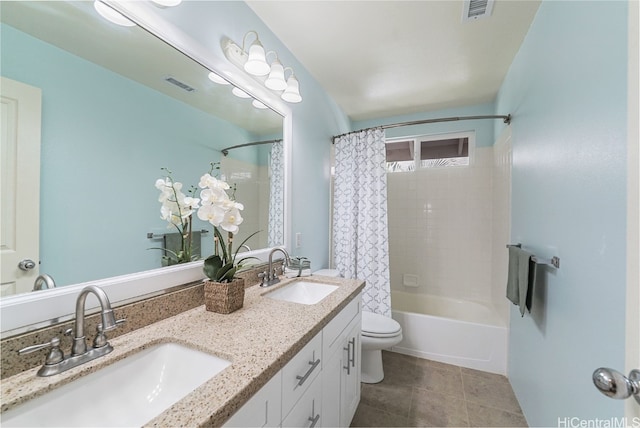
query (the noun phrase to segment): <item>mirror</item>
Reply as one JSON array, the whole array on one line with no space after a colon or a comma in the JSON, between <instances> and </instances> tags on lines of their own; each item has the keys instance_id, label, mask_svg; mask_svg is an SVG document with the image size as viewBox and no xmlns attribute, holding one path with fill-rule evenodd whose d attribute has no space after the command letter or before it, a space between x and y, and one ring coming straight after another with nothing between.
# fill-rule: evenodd
<instances>
[{"instance_id":1,"label":"mirror","mask_svg":"<svg viewBox=\"0 0 640 428\"><path fill-rule=\"evenodd\" d=\"M95 12L92 2L0 2L2 23L1 72L4 77L40 88L42 92L42 115L40 193L40 273L52 275L58 287L159 268L163 251L148 248L163 246L165 234L174 232L161 217L155 181L167 175L160 168L170 169L174 180L183 183L185 191L210 169L210 164L220 162L221 172L231 185L237 184L236 199L244 204L243 223L234 241L238 243L251 233L260 230L247 244L252 250L285 243L283 234L270 241L270 229L284 230L284 184L270 182L274 174L270 143L231 150L226 158L221 152L223 148L258 141L283 139L283 117L271 109L260 110L253 107L250 100L237 98L231 94L231 87L214 83L206 77L210 70L138 26L119 27L103 19ZM209 231L201 233L201 254L205 257L213 252L213 227L194 216L193 229ZM279 217L273 217L273 201L281 205Z\"/></svg>"}]
</instances>

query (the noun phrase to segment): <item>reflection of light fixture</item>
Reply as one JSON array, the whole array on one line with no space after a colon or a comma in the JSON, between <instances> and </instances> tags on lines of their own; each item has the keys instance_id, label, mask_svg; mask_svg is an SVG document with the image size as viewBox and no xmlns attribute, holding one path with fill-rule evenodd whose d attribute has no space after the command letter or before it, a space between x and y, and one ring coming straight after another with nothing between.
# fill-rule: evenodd
<instances>
[{"instance_id":1,"label":"reflection of light fixture","mask_svg":"<svg viewBox=\"0 0 640 428\"><path fill-rule=\"evenodd\" d=\"M250 74L257 76L263 76L269 74L270 68L266 61L266 57L264 48L260 42L257 32L253 31L250 31L244 35L242 51L243 53L247 35L254 33L257 39L249 46L248 58L244 65L244 70Z\"/></svg>"},{"instance_id":2,"label":"reflection of light fixture","mask_svg":"<svg viewBox=\"0 0 640 428\"><path fill-rule=\"evenodd\" d=\"M292 70L289 66L284 70L291 70L291 73L289 77L286 82L287 86L283 93L282 92L281 98L286 101L292 103L298 103L302 101L302 98L299 91L299 83Z\"/></svg>"},{"instance_id":3,"label":"reflection of light fixture","mask_svg":"<svg viewBox=\"0 0 640 428\"><path fill-rule=\"evenodd\" d=\"M252 104L255 108L260 109L266 109L268 108L265 104L258 100L254 99L252 102Z\"/></svg>"},{"instance_id":4,"label":"reflection of light fixture","mask_svg":"<svg viewBox=\"0 0 640 428\"><path fill-rule=\"evenodd\" d=\"M232 93L236 96L242 98L251 98L251 96L242 90L236 87L235 87L232 89Z\"/></svg>"},{"instance_id":5,"label":"reflection of light fixture","mask_svg":"<svg viewBox=\"0 0 640 428\"><path fill-rule=\"evenodd\" d=\"M94 0L94 6L95 10L104 18L109 21L115 24L122 26L135 26L136 24L130 20L120 13L98 0Z\"/></svg>"},{"instance_id":6,"label":"reflection of light fixture","mask_svg":"<svg viewBox=\"0 0 640 428\"><path fill-rule=\"evenodd\" d=\"M223 41L223 50L228 60L238 67L252 75L269 89L278 93L284 101L292 103L298 103L303 100L300 94L299 83L290 67L283 67L275 51L271 51L265 56L264 49L258 38L258 34L253 30L246 33L243 39L243 48L226 37ZM246 39L249 34L255 34L257 40L252 44L248 54L244 49ZM267 63L266 58L272 52L276 57L271 66ZM292 71L289 80L285 79L285 72L287 69Z\"/></svg>"},{"instance_id":7,"label":"reflection of light fixture","mask_svg":"<svg viewBox=\"0 0 640 428\"><path fill-rule=\"evenodd\" d=\"M152 2L160 6L165 7L173 7L178 5L183 1L181 0L152 0Z\"/></svg>"},{"instance_id":8,"label":"reflection of light fixture","mask_svg":"<svg viewBox=\"0 0 640 428\"><path fill-rule=\"evenodd\" d=\"M287 86L284 76L284 69L278 58L276 53L274 51L270 51L267 55L270 53L276 54L276 58L271 65L270 73L265 81L265 86L270 89L277 91L284 90Z\"/></svg>"},{"instance_id":9,"label":"reflection of light fixture","mask_svg":"<svg viewBox=\"0 0 640 428\"><path fill-rule=\"evenodd\" d=\"M208 74L208 78L215 83L223 85L229 85L230 83L215 72L211 72Z\"/></svg>"}]
</instances>

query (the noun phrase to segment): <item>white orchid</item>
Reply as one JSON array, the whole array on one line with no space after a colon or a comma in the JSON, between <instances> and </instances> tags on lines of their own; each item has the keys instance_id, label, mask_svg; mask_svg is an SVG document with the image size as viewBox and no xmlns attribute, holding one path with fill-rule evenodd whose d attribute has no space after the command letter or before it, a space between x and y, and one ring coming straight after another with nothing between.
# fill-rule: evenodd
<instances>
[{"instance_id":1,"label":"white orchid","mask_svg":"<svg viewBox=\"0 0 640 428\"><path fill-rule=\"evenodd\" d=\"M188 262L192 260L191 253L191 222L192 214L200 207L200 199L192 196L185 195L182 191L183 186L182 183L173 181L171 174L167 169L163 168L168 174L165 178L161 178L155 181L155 186L160 192L158 200L161 204L160 213L162 219L168 222L168 227L171 228L175 227L181 235L181 251L175 252L162 248L165 253L163 259L169 260L169 264ZM193 189L188 192L193 192Z\"/></svg>"}]
</instances>

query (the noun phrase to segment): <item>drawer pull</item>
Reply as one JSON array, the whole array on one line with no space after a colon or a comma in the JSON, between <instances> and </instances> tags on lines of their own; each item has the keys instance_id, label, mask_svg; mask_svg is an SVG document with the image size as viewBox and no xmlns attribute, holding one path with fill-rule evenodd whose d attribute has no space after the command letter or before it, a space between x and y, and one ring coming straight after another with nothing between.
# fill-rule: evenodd
<instances>
[{"instance_id":1,"label":"drawer pull","mask_svg":"<svg viewBox=\"0 0 640 428\"><path fill-rule=\"evenodd\" d=\"M320 359L319 358L315 361L308 361L311 366L305 374L304 376L297 375L296 378L299 382L298 381L298 386L302 386L303 384L307 379L313 371L320 363Z\"/></svg>"},{"instance_id":2,"label":"drawer pull","mask_svg":"<svg viewBox=\"0 0 640 428\"><path fill-rule=\"evenodd\" d=\"M310 428L314 428L317 423L318 422L320 418L320 414L316 414L316 416L314 417L309 417L308 419L311 423L309 427Z\"/></svg>"}]
</instances>

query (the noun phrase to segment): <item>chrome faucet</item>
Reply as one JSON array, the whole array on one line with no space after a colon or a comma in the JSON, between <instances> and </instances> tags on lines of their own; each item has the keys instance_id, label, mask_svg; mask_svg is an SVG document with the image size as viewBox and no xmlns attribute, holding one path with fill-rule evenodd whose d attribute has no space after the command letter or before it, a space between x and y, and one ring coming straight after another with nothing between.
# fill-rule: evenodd
<instances>
[{"instance_id":1,"label":"chrome faucet","mask_svg":"<svg viewBox=\"0 0 640 428\"><path fill-rule=\"evenodd\" d=\"M35 291L47 289L52 289L56 287L55 281L54 280L50 275L46 274L41 274L35 279L34 284L33 291ZM44 284L44 289L43 287Z\"/></svg>"},{"instance_id":2,"label":"chrome faucet","mask_svg":"<svg viewBox=\"0 0 640 428\"><path fill-rule=\"evenodd\" d=\"M290 259L288 254L285 249L281 248L275 248L269 253L268 266L267 271L262 273L258 274L258 276L261 280L260 287L266 287L277 283L280 281L273 267L273 263L272 261L274 253L278 252L278 251L282 252L285 257L283 264L283 272L285 267L289 265Z\"/></svg>"},{"instance_id":3,"label":"chrome faucet","mask_svg":"<svg viewBox=\"0 0 640 428\"><path fill-rule=\"evenodd\" d=\"M98 325L96 340L99 341L98 337L104 334L104 332L111 330L117 327L117 323L109 300L105 292L100 288L96 286L87 286L81 292L76 301L75 328L75 332L73 338L72 355L75 356L87 353L86 340L84 333L84 316L86 299L89 293L93 293L98 299L101 306L101 313L102 323ZM106 342L104 346L109 344Z\"/></svg>"},{"instance_id":4,"label":"chrome faucet","mask_svg":"<svg viewBox=\"0 0 640 428\"><path fill-rule=\"evenodd\" d=\"M44 364L38 372L38 376L49 376L61 373L72 368L110 353L114 349L107 341L105 332L115 328L126 320L116 320L109 300L104 290L96 286L87 286L81 292L76 301L75 331L71 328L65 331L65 335L72 336L73 343L70 356L65 357L59 346L61 342L56 336L46 343L27 347L18 351L20 355L37 351L42 349L51 348ZM86 339L84 331L85 311L85 302L89 293L93 293L97 297L101 307L101 322L97 327L97 333L91 349L87 351Z\"/></svg>"}]
</instances>

